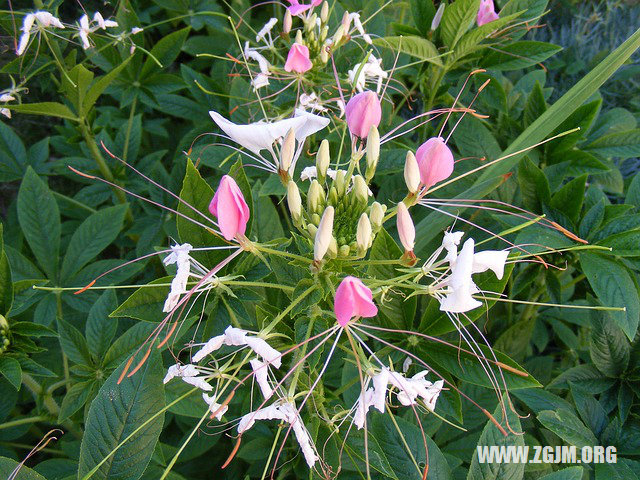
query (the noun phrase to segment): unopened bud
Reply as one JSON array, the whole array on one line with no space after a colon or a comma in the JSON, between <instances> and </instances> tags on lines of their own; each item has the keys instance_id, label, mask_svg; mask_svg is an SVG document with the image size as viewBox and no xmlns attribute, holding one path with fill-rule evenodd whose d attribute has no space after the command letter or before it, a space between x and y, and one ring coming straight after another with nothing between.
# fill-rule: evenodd
<instances>
[{"instance_id":1,"label":"unopened bud","mask_svg":"<svg viewBox=\"0 0 640 480\"><path fill-rule=\"evenodd\" d=\"M283 32L284 34L288 34L291 30L292 26L292 16L288 9L287 8L283 21Z\"/></svg>"},{"instance_id":2,"label":"unopened bud","mask_svg":"<svg viewBox=\"0 0 640 480\"><path fill-rule=\"evenodd\" d=\"M328 2L324 1L321 8L321 12L320 17L321 21L323 24L327 22L329 14L329 9Z\"/></svg>"},{"instance_id":3,"label":"unopened bud","mask_svg":"<svg viewBox=\"0 0 640 480\"><path fill-rule=\"evenodd\" d=\"M374 202L371 207L370 214L370 220L372 227L373 231L377 233L381 229L382 225L384 219L385 209L379 202Z\"/></svg>"},{"instance_id":4,"label":"unopened bud","mask_svg":"<svg viewBox=\"0 0 640 480\"><path fill-rule=\"evenodd\" d=\"M331 243L336 241L332 234L334 218L334 208L330 206L325 209L325 210L317 230L314 243L314 260L319 261L323 259ZM337 243L336 245L336 251L337 249Z\"/></svg>"},{"instance_id":5,"label":"unopened bud","mask_svg":"<svg viewBox=\"0 0 640 480\"><path fill-rule=\"evenodd\" d=\"M380 138L378 130L375 125L371 125L367 138L366 153L366 160L367 164L366 173L366 178L367 182L371 181L375 173L379 158L380 152Z\"/></svg>"},{"instance_id":6,"label":"unopened bud","mask_svg":"<svg viewBox=\"0 0 640 480\"><path fill-rule=\"evenodd\" d=\"M349 30L350 30L351 18L349 11L345 11L342 18L341 22L341 26L346 34L348 34Z\"/></svg>"},{"instance_id":7,"label":"unopened bud","mask_svg":"<svg viewBox=\"0 0 640 480\"><path fill-rule=\"evenodd\" d=\"M420 173L419 166L416 159L415 155L410 151L408 151L406 157L404 169L404 177L407 188L410 193L414 194L418 191L420 184Z\"/></svg>"},{"instance_id":8,"label":"unopened bud","mask_svg":"<svg viewBox=\"0 0 640 480\"><path fill-rule=\"evenodd\" d=\"M356 175L353 179L353 189L356 201L361 205L365 206L368 202L368 194L369 190L367 184L364 179L361 175Z\"/></svg>"},{"instance_id":9,"label":"unopened bud","mask_svg":"<svg viewBox=\"0 0 640 480\"><path fill-rule=\"evenodd\" d=\"M292 127L288 132L283 141L280 153L280 170L285 172L289 172L292 162L295 150L295 133Z\"/></svg>"},{"instance_id":10,"label":"unopened bud","mask_svg":"<svg viewBox=\"0 0 640 480\"><path fill-rule=\"evenodd\" d=\"M328 32L329 30L327 25L326 25L322 27L319 39L320 42L324 42L326 39L328 35ZM325 48L321 49L324 50L324 49Z\"/></svg>"},{"instance_id":11,"label":"unopened bud","mask_svg":"<svg viewBox=\"0 0 640 480\"><path fill-rule=\"evenodd\" d=\"M324 190L318 181L314 179L311 183L308 193L307 198L307 203L308 211L313 213L317 213L321 212L324 206L325 196Z\"/></svg>"},{"instance_id":12,"label":"unopened bud","mask_svg":"<svg viewBox=\"0 0 640 480\"><path fill-rule=\"evenodd\" d=\"M8 322L5 317L1 314L0 315L0 332L4 333L8 332L9 328L9 326Z\"/></svg>"},{"instance_id":13,"label":"unopened bud","mask_svg":"<svg viewBox=\"0 0 640 480\"><path fill-rule=\"evenodd\" d=\"M343 38L345 34L345 31L343 26L342 25L337 28L335 34L334 32L332 44L334 46L338 46L340 42Z\"/></svg>"},{"instance_id":14,"label":"unopened bud","mask_svg":"<svg viewBox=\"0 0 640 480\"><path fill-rule=\"evenodd\" d=\"M317 21L318 17L316 13L312 13L305 22L305 30L309 33L313 33L314 30L317 23Z\"/></svg>"},{"instance_id":15,"label":"unopened bud","mask_svg":"<svg viewBox=\"0 0 640 480\"><path fill-rule=\"evenodd\" d=\"M403 202L398 203L397 216L397 229L400 240L406 252L412 252L414 248L415 238L415 228L407 207Z\"/></svg>"},{"instance_id":16,"label":"unopened bud","mask_svg":"<svg viewBox=\"0 0 640 480\"><path fill-rule=\"evenodd\" d=\"M328 247L327 254L328 254L330 258L334 258L337 256L338 252L338 248L337 241L335 237L332 237Z\"/></svg>"},{"instance_id":17,"label":"unopened bud","mask_svg":"<svg viewBox=\"0 0 640 480\"><path fill-rule=\"evenodd\" d=\"M371 243L372 231L371 223L366 213L362 213L358 222L356 237L358 251L361 255L364 254L369 247Z\"/></svg>"},{"instance_id":18,"label":"unopened bud","mask_svg":"<svg viewBox=\"0 0 640 480\"><path fill-rule=\"evenodd\" d=\"M302 32L303 31L299 30L296 32L295 43L297 43L303 45L304 45L302 34Z\"/></svg>"},{"instance_id":19,"label":"unopened bud","mask_svg":"<svg viewBox=\"0 0 640 480\"><path fill-rule=\"evenodd\" d=\"M328 203L332 205L337 206L339 201L337 190L335 186L332 186L329 191L328 198Z\"/></svg>"},{"instance_id":20,"label":"unopened bud","mask_svg":"<svg viewBox=\"0 0 640 480\"><path fill-rule=\"evenodd\" d=\"M326 43L321 47L320 54L320 58L321 62L325 64L328 62L329 58L329 54L327 48L329 48L327 44Z\"/></svg>"},{"instance_id":21,"label":"unopened bud","mask_svg":"<svg viewBox=\"0 0 640 480\"><path fill-rule=\"evenodd\" d=\"M293 181L290 180L287 185L287 201L290 212L293 219L296 223L300 221L302 213L301 196L297 184Z\"/></svg>"},{"instance_id":22,"label":"unopened bud","mask_svg":"<svg viewBox=\"0 0 640 480\"><path fill-rule=\"evenodd\" d=\"M432 31L436 30L440 23L445 9L445 4L446 3L442 2L433 18L431 26L431 31Z\"/></svg>"},{"instance_id":23,"label":"unopened bud","mask_svg":"<svg viewBox=\"0 0 640 480\"><path fill-rule=\"evenodd\" d=\"M316 225L312 223L308 223L306 228L310 236L315 239L316 234L318 229Z\"/></svg>"},{"instance_id":24,"label":"unopened bud","mask_svg":"<svg viewBox=\"0 0 640 480\"><path fill-rule=\"evenodd\" d=\"M335 186L337 193L339 199L345 196L346 190L346 172L343 170L337 170L333 185Z\"/></svg>"},{"instance_id":25,"label":"unopened bud","mask_svg":"<svg viewBox=\"0 0 640 480\"><path fill-rule=\"evenodd\" d=\"M316 155L316 172L318 181L322 184L325 183L327 173L330 162L330 158L329 143L327 139L323 139Z\"/></svg>"}]
</instances>

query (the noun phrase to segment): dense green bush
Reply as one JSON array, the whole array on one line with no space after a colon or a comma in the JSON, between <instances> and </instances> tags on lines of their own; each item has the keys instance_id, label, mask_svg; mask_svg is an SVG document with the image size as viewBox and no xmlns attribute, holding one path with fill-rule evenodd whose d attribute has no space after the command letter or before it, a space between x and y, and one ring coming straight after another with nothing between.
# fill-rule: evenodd
<instances>
[{"instance_id":1,"label":"dense green bush","mask_svg":"<svg viewBox=\"0 0 640 480\"><path fill-rule=\"evenodd\" d=\"M325 478L543 479L640 478L640 344L637 333L640 316L640 177L634 172L640 150L638 66L629 63L640 44L640 31L584 52L592 37L568 41L555 31L534 31L548 7L547 0L498 1L499 19L477 26L478 0L388 2L335 0L305 11L287 29L286 5L235 0L124 0L98 5L104 17L118 24L103 26L88 3L84 25L79 4L54 0L0 11L0 22L9 48L1 54L0 192L0 476L20 479L123 478ZM199 365L213 387L211 409L193 384L163 378L177 361L187 365L200 346L232 325L258 334L281 353L300 346L269 373L280 403L295 402L318 460L312 470L299 451L303 436L286 422L259 422L239 438L236 419L264 406L244 350L233 351L233 341ZM511 250L503 275L486 272L474 276L482 306L459 314L442 311L442 279L456 264L429 258L442 245L444 231L462 231L481 250ZM387 395L383 413L370 409L363 429L353 428L354 407L364 398L363 378L383 365L410 378L425 370L446 383L433 399L403 403L401 388ZM476 445L617 447L616 464L479 463ZM267 130L259 123L233 137L211 110L237 124L293 119L301 106L318 115L310 134L299 137L293 167L283 166L292 133L283 129L273 159L247 147ZM412 191L407 154L438 135L445 138L456 159L454 174ZM246 230L227 238L211 220L209 204L224 174L234 179L251 215ZM342 110L355 93L361 73L382 100L381 120L367 138L351 138ZM380 312L338 328L334 311L335 291L348 274L362 278ZM187 243L194 247L190 287L193 300L166 308L171 284L181 273L167 259L173 245ZM299 75L284 69L293 42L306 44L313 65ZM48 11L64 22L64 30L46 17L37 18L22 52L23 22L34 11ZM396 222L397 204L409 206L416 242ZM318 242L330 206L334 238L319 256ZM263 41L255 37L271 17L279 20ZM316 165L316 182L299 179L302 170ZM345 33L345 12L360 12ZM623 72L609 92L606 82L616 72ZM304 200L297 212L293 188Z\"/></svg>"}]
</instances>

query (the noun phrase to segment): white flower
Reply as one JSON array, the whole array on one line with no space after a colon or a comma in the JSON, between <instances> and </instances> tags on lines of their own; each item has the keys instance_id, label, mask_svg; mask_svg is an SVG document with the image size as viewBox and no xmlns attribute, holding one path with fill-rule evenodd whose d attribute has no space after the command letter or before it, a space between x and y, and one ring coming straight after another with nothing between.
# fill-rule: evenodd
<instances>
[{"instance_id":1,"label":"white flower","mask_svg":"<svg viewBox=\"0 0 640 480\"><path fill-rule=\"evenodd\" d=\"M91 32L89 24L88 16L85 14L80 18L79 22L80 26L78 34L80 38L82 43L83 49L89 49L91 45L90 44L88 36Z\"/></svg>"},{"instance_id":2,"label":"white flower","mask_svg":"<svg viewBox=\"0 0 640 480\"><path fill-rule=\"evenodd\" d=\"M261 361L257 359L253 359L249 362L254 372L254 377L258 385L265 400L268 400L273 394L273 390L269 382L268 377L268 368L269 364Z\"/></svg>"},{"instance_id":3,"label":"white flower","mask_svg":"<svg viewBox=\"0 0 640 480\"><path fill-rule=\"evenodd\" d=\"M301 94L299 100L300 104L303 109L310 109L313 111L325 112L329 110L323 106L316 94L313 92L310 94L304 94L306 93Z\"/></svg>"},{"instance_id":4,"label":"white flower","mask_svg":"<svg viewBox=\"0 0 640 480\"><path fill-rule=\"evenodd\" d=\"M363 66L361 63L354 65L353 69L348 71L348 78L350 83L355 86L358 91L360 92L364 91L365 87L366 78L372 78L377 79L377 93L381 92L383 79L388 78L388 73L381 68L382 60L377 58L372 54L370 54L367 61ZM357 73L359 77L355 78Z\"/></svg>"},{"instance_id":5,"label":"white flower","mask_svg":"<svg viewBox=\"0 0 640 480\"><path fill-rule=\"evenodd\" d=\"M269 37L269 41L265 40L266 43L270 46L274 45L273 44L270 33L274 26L277 24L278 20L277 18L271 18L262 28L256 35L256 42L261 42L267 36Z\"/></svg>"},{"instance_id":6,"label":"white flower","mask_svg":"<svg viewBox=\"0 0 640 480\"><path fill-rule=\"evenodd\" d=\"M118 25L119 24L115 21L111 20L105 20L99 12L95 12L93 19L93 21L97 23L99 28L103 29L117 27Z\"/></svg>"},{"instance_id":7,"label":"white flower","mask_svg":"<svg viewBox=\"0 0 640 480\"><path fill-rule=\"evenodd\" d=\"M190 244L186 243L181 245L175 245L171 247L172 252L163 260L164 265L177 264L177 269L176 274L171 283L171 287L163 308L163 312L169 312L173 310L178 303L181 295L187 292L187 283L190 275L191 259L189 252L193 248Z\"/></svg>"},{"instance_id":8,"label":"white flower","mask_svg":"<svg viewBox=\"0 0 640 480\"><path fill-rule=\"evenodd\" d=\"M0 114L8 118L11 118L11 110L7 108L0 108Z\"/></svg>"},{"instance_id":9,"label":"white flower","mask_svg":"<svg viewBox=\"0 0 640 480\"><path fill-rule=\"evenodd\" d=\"M256 420L271 420L276 419L286 422L290 424L302 452L310 469L318 459L313 446L311 438L294 404L287 401L288 402L275 403L267 407L248 413L241 418L238 427L238 433L243 433L252 427Z\"/></svg>"},{"instance_id":10,"label":"white flower","mask_svg":"<svg viewBox=\"0 0 640 480\"><path fill-rule=\"evenodd\" d=\"M248 40L245 44L244 52L244 56L255 61L258 63L261 73L268 75L270 65L266 58L255 49L249 47L249 43Z\"/></svg>"},{"instance_id":11,"label":"white flower","mask_svg":"<svg viewBox=\"0 0 640 480\"><path fill-rule=\"evenodd\" d=\"M143 28L137 27L133 27L131 31L131 34L134 35L143 31Z\"/></svg>"},{"instance_id":12,"label":"white flower","mask_svg":"<svg viewBox=\"0 0 640 480\"><path fill-rule=\"evenodd\" d=\"M474 240L470 238L465 243L461 251L451 269L451 273L444 283L447 288L446 296L440 300L440 310L453 313L462 313L477 308L483 304L471 296L479 291L472 280L474 251Z\"/></svg>"},{"instance_id":13,"label":"white flower","mask_svg":"<svg viewBox=\"0 0 640 480\"><path fill-rule=\"evenodd\" d=\"M254 90L255 91L256 91L261 88L269 85L269 78L267 74L261 73L259 73L252 79L251 84Z\"/></svg>"},{"instance_id":14,"label":"white flower","mask_svg":"<svg viewBox=\"0 0 640 480\"><path fill-rule=\"evenodd\" d=\"M222 416L227 412L229 406L223 406L215 401L213 396L210 396L203 392L202 396L205 402L209 405L209 409L212 414L216 412L215 418L220 421L222 420Z\"/></svg>"},{"instance_id":15,"label":"white flower","mask_svg":"<svg viewBox=\"0 0 640 480\"><path fill-rule=\"evenodd\" d=\"M16 53L19 56L23 54L28 45L33 27L36 22L39 27L46 28L51 26L63 29L65 28L61 21L50 13L45 11L35 11L37 12L27 14L23 20L23 24L21 28L22 33Z\"/></svg>"},{"instance_id":16,"label":"white flower","mask_svg":"<svg viewBox=\"0 0 640 480\"><path fill-rule=\"evenodd\" d=\"M197 376L201 373L195 365L191 364L182 365L177 364L170 366L163 381L164 385L172 379L176 377L182 378L183 381L199 388L204 391L210 391L214 388L206 381L205 377Z\"/></svg>"},{"instance_id":17,"label":"white flower","mask_svg":"<svg viewBox=\"0 0 640 480\"><path fill-rule=\"evenodd\" d=\"M242 125L235 124L214 111L208 112L218 126L230 139L251 152L259 156L259 160L270 171L277 172L279 161L273 147L276 142L285 137L289 130L293 129L298 145L291 166L291 171L295 171L295 165L303 149L304 142L307 137L326 127L329 123L329 119L297 109L293 117L269 123L262 121L250 124ZM269 151L272 157L271 161L264 159L259 152L265 149Z\"/></svg>"},{"instance_id":18,"label":"white flower","mask_svg":"<svg viewBox=\"0 0 640 480\"><path fill-rule=\"evenodd\" d=\"M15 98L10 94L7 93L0 95L0 102L4 102L4 103L15 100Z\"/></svg>"},{"instance_id":19,"label":"white flower","mask_svg":"<svg viewBox=\"0 0 640 480\"><path fill-rule=\"evenodd\" d=\"M457 247L459 244L464 233L462 232L453 232L445 231L442 245L447 252L447 255L445 259L450 264L454 264L456 260L457 256Z\"/></svg>"},{"instance_id":20,"label":"white flower","mask_svg":"<svg viewBox=\"0 0 640 480\"><path fill-rule=\"evenodd\" d=\"M362 37L364 41L368 44L372 44L372 38L367 34L365 32L358 13L349 13L349 22L353 22L355 28Z\"/></svg>"},{"instance_id":21,"label":"white flower","mask_svg":"<svg viewBox=\"0 0 640 480\"><path fill-rule=\"evenodd\" d=\"M281 354L269 345L264 339L254 336L249 336L247 331L230 326L228 326L223 335L219 335L212 338L192 357L192 361L198 362L211 353L219 349L222 345L235 346L242 346L246 345L267 362L277 368L281 367Z\"/></svg>"},{"instance_id":22,"label":"white flower","mask_svg":"<svg viewBox=\"0 0 640 480\"><path fill-rule=\"evenodd\" d=\"M499 280L503 278L505 263L509 253L509 250L494 251L493 249L474 253L473 262L473 273L480 273L491 269Z\"/></svg>"},{"instance_id":23,"label":"white flower","mask_svg":"<svg viewBox=\"0 0 640 480\"><path fill-rule=\"evenodd\" d=\"M385 403L388 385L390 385L398 390L396 394L398 401L405 406L416 405L418 397L422 399L429 410L434 411L437 399L444 385L442 380L432 383L424 379L428 372L427 370L420 372L409 379L397 372L392 372L386 368L382 368L381 372L369 378L364 386L364 392L357 401L353 418L353 422L358 429L363 429L366 415L371 405L382 413L385 413ZM374 388L366 388L371 380Z\"/></svg>"}]
</instances>

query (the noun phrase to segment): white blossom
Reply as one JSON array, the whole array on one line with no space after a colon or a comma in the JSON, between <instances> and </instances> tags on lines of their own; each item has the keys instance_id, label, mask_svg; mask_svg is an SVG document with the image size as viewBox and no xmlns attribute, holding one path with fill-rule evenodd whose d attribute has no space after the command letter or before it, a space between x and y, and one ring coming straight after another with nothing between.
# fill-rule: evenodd
<instances>
[{"instance_id":1,"label":"white blossom","mask_svg":"<svg viewBox=\"0 0 640 480\"><path fill-rule=\"evenodd\" d=\"M11 110L7 108L0 108L0 114L8 118L11 118Z\"/></svg>"},{"instance_id":2,"label":"white blossom","mask_svg":"<svg viewBox=\"0 0 640 480\"><path fill-rule=\"evenodd\" d=\"M276 419L286 422L290 424L305 459L310 469L318 459L313 446L311 438L294 404L287 401L283 401L246 414L241 419L238 426L238 433L243 433L252 427L256 420L271 420Z\"/></svg>"},{"instance_id":3,"label":"white blossom","mask_svg":"<svg viewBox=\"0 0 640 480\"><path fill-rule=\"evenodd\" d=\"M301 94L299 100L300 106L304 109L310 109L313 111L325 112L329 110L321 105L322 104L317 96L315 92L311 92L311 94L304 94L306 93Z\"/></svg>"},{"instance_id":4,"label":"white blossom","mask_svg":"<svg viewBox=\"0 0 640 480\"><path fill-rule=\"evenodd\" d=\"M269 71L270 64L264 56L258 52L258 50L250 47L248 40L245 44L244 53L245 57L253 60L257 62L261 73L268 75Z\"/></svg>"},{"instance_id":5,"label":"white blossom","mask_svg":"<svg viewBox=\"0 0 640 480\"><path fill-rule=\"evenodd\" d=\"M253 359L249 362L253 370L255 380L258 385L265 400L268 400L273 394L273 390L269 382L268 377L268 368L269 364L261 361L257 359Z\"/></svg>"},{"instance_id":6,"label":"white blossom","mask_svg":"<svg viewBox=\"0 0 640 480\"><path fill-rule=\"evenodd\" d=\"M278 20L277 18L271 18L261 29L256 36L256 42L261 42L263 39L270 46L274 45L273 44L270 33L274 26L277 24ZM266 40L265 36L269 36L269 41Z\"/></svg>"},{"instance_id":7,"label":"white blossom","mask_svg":"<svg viewBox=\"0 0 640 480\"><path fill-rule=\"evenodd\" d=\"M133 27L131 30L131 34L134 35L143 31L143 28L137 27Z\"/></svg>"},{"instance_id":8,"label":"white blossom","mask_svg":"<svg viewBox=\"0 0 640 480\"><path fill-rule=\"evenodd\" d=\"M353 22L355 28L362 37L364 41L368 44L372 44L372 40L370 36L364 31L363 25L360 19L360 13L349 13L349 22Z\"/></svg>"},{"instance_id":9,"label":"white blossom","mask_svg":"<svg viewBox=\"0 0 640 480\"><path fill-rule=\"evenodd\" d=\"M205 376L198 376L201 372L195 365L191 364L182 365L176 364L168 368L167 373L163 381L164 384L168 383L172 378L178 377L187 383L195 386L204 391L211 391L213 388L206 380Z\"/></svg>"},{"instance_id":10,"label":"white blossom","mask_svg":"<svg viewBox=\"0 0 640 480\"><path fill-rule=\"evenodd\" d=\"M61 21L50 13L45 11L35 11L37 12L27 14L23 20L23 24L21 28L22 33L20 38L18 47L15 53L19 56L23 54L28 45L34 24L42 28L54 27L63 29L65 28Z\"/></svg>"},{"instance_id":11,"label":"white blossom","mask_svg":"<svg viewBox=\"0 0 640 480\"><path fill-rule=\"evenodd\" d=\"M381 92L383 80L384 79L388 78L388 73L382 69L382 59L378 59L372 54L370 54L365 64L357 63L352 69L348 71L348 78L350 83L355 86L358 91L361 92L365 90L365 83L367 78L372 78L377 80L377 93Z\"/></svg>"},{"instance_id":12,"label":"white blossom","mask_svg":"<svg viewBox=\"0 0 640 480\"><path fill-rule=\"evenodd\" d=\"M11 94L6 93L1 95L0 96L0 102L4 102L4 103L12 101L16 100L15 99Z\"/></svg>"},{"instance_id":13,"label":"white blossom","mask_svg":"<svg viewBox=\"0 0 640 480\"><path fill-rule=\"evenodd\" d=\"M179 301L181 295L187 292L187 285L190 274L191 266L191 258L188 252L193 248L190 244L186 243L181 245L175 245L171 247L172 252L162 261L166 265L177 264L177 269L176 274L171 283L170 291L164 304L163 312L170 312L175 308Z\"/></svg>"},{"instance_id":14,"label":"white blossom","mask_svg":"<svg viewBox=\"0 0 640 480\"><path fill-rule=\"evenodd\" d=\"M216 413L215 418L220 421L222 420L222 416L227 412L229 406L225 405L224 407L220 404L216 402L213 396L210 396L203 392L202 396L205 402L209 405L209 409L212 414Z\"/></svg>"},{"instance_id":15,"label":"white blossom","mask_svg":"<svg viewBox=\"0 0 640 480\"><path fill-rule=\"evenodd\" d=\"M251 82L252 88L253 86L254 91L256 91L261 88L269 85L269 78L267 74L261 73L259 73L255 76L254 76Z\"/></svg>"},{"instance_id":16,"label":"white blossom","mask_svg":"<svg viewBox=\"0 0 640 480\"><path fill-rule=\"evenodd\" d=\"M440 310L453 313L462 313L477 308L483 304L479 301L475 299L471 296L479 291L472 279L474 250L474 240L470 238L465 243L451 268L451 273L444 282L446 286L446 294L440 301Z\"/></svg>"},{"instance_id":17,"label":"white blossom","mask_svg":"<svg viewBox=\"0 0 640 480\"><path fill-rule=\"evenodd\" d=\"M224 334L213 337L192 357L192 361L198 362L206 356L222 347L222 345L233 346L247 346L253 350L257 355L261 357L268 363L276 368L281 367L281 354L269 345L264 339L254 336L250 336L247 331L230 326L226 329Z\"/></svg>"}]
</instances>

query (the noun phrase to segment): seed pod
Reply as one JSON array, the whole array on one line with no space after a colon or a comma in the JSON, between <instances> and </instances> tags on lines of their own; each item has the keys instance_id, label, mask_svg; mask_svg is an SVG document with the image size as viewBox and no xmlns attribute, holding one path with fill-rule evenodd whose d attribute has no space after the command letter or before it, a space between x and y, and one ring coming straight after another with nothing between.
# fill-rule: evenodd
<instances>
[{"instance_id":1,"label":"seed pod","mask_svg":"<svg viewBox=\"0 0 640 480\"><path fill-rule=\"evenodd\" d=\"M325 209L325 210L317 230L314 243L314 261L321 261L329 249L331 243L336 241L332 233L333 229L334 215L334 208L330 206ZM337 243L336 245L336 251L337 249Z\"/></svg>"},{"instance_id":2,"label":"seed pod","mask_svg":"<svg viewBox=\"0 0 640 480\"><path fill-rule=\"evenodd\" d=\"M329 142L325 139L323 139L316 155L316 168L317 178L320 183L323 184L325 183L328 169L330 162L330 157Z\"/></svg>"},{"instance_id":3,"label":"seed pod","mask_svg":"<svg viewBox=\"0 0 640 480\"><path fill-rule=\"evenodd\" d=\"M290 212L294 222L299 223L301 219L302 213L301 196L297 184L293 181L289 181L287 185L287 201Z\"/></svg>"}]
</instances>

